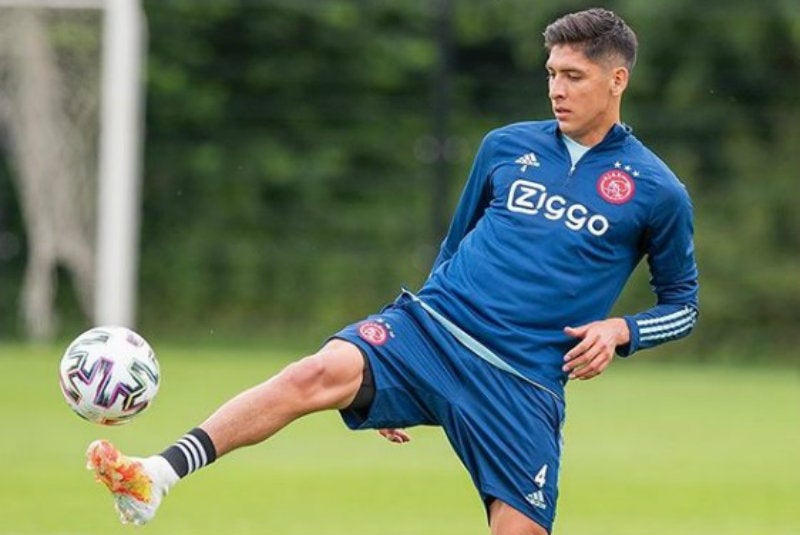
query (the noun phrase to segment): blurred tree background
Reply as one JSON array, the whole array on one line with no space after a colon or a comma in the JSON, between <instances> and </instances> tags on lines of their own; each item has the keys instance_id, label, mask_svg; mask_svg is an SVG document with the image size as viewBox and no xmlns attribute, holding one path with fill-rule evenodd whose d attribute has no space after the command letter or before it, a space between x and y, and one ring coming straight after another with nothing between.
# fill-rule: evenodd
<instances>
[{"instance_id":1,"label":"blurred tree background","mask_svg":"<svg viewBox=\"0 0 800 535\"><path fill-rule=\"evenodd\" d=\"M149 32L139 308L140 328L145 333L214 339L282 337L318 343L322 336L392 300L402 283L417 288L424 280L478 144L485 131L513 121L549 118L541 31L558 15L597 4L583 1L477 0L428 1L290 0L144 0ZM666 350L699 359L791 359L800 335L800 200L797 183L800 167L800 4L797 0L731 0L724 2L609 0L603 5L620 13L640 36L640 56L623 109L623 118L684 180L695 203L697 248L701 272L701 321L694 336ZM17 306L25 259L25 231L5 160L0 167L0 337L20 336ZM63 276L58 302L62 336L69 337L89 323L80 315L67 278ZM637 310L651 305L646 270L640 270L618 309Z\"/></svg>"}]
</instances>

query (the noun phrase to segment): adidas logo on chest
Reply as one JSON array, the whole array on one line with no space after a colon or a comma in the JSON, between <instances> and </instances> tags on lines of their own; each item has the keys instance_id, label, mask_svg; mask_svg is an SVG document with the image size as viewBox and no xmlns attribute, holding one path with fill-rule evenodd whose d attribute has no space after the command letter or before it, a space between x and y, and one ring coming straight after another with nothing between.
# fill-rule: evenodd
<instances>
[{"instance_id":1,"label":"adidas logo on chest","mask_svg":"<svg viewBox=\"0 0 800 535\"><path fill-rule=\"evenodd\" d=\"M521 172L524 173L528 167L539 167L540 164L536 156L532 151L518 158L515 163L521 165Z\"/></svg>"}]
</instances>

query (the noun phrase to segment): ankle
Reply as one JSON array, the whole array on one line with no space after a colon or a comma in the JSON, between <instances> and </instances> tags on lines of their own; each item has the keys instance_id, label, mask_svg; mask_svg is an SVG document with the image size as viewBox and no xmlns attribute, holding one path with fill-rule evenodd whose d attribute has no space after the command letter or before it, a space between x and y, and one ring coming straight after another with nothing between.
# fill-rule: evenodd
<instances>
[{"instance_id":1,"label":"ankle","mask_svg":"<svg viewBox=\"0 0 800 535\"><path fill-rule=\"evenodd\" d=\"M209 464L213 463L216 458L216 450L208 434L200 428L195 428L185 435L174 444L159 454L169 465L178 478L182 478L191 473Z\"/></svg>"},{"instance_id":2,"label":"ankle","mask_svg":"<svg viewBox=\"0 0 800 535\"><path fill-rule=\"evenodd\" d=\"M144 464L146 469L156 481L153 482L163 487L165 493L181 479L169 462L162 455L153 455L144 460Z\"/></svg>"}]
</instances>

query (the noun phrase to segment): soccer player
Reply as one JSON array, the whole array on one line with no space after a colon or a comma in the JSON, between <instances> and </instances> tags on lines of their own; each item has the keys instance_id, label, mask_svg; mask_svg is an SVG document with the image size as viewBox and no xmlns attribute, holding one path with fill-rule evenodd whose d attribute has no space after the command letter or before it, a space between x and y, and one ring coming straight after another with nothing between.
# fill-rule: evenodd
<instances>
[{"instance_id":1,"label":"soccer player","mask_svg":"<svg viewBox=\"0 0 800 535\"><path fill-rule=\"evenodd\" d=\"M622 356L688 335L697 320L697 270L694 256L692 209L687 191L666 165L645 147L620 120L620 105L636 58L637 38L618 15L600 8L564 15L544 31L551 106L556 120L516 123L490 132L481 144L445 240L428 279L416 293L406 290L386 309L335 334L317 353L295 362L270 379L236 396L161 454L143 458L125 456L105 440L93 442L88 451L89 466L112 493L123 522L149 522L167 491L180 479L238 448L264 441L296 419L319 410L338 409L350 429L376 428L392 442L407 442L410 438L403 428L421 424L440 425L470 475L486 507L492 535L540 535L551 532L556 508L565 383L590 379L604 372L615 354ZM647 257L656 303L651 309L622 317L607 317L628 278L642 257Z\"/></svg>"}]
</instances>

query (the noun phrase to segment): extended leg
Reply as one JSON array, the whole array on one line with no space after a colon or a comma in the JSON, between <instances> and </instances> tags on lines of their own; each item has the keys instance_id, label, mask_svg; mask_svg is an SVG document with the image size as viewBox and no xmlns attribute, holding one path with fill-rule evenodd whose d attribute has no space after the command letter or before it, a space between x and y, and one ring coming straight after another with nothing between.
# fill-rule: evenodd
<instances>
[{"instance_id":1,"label":"extended leg","mask_svg":"<svg viewBox=\"0 0 800 535\"><path fill-rule=\"evenodd\" d=\"M163 497L179 479L214 459L238 448L264 441L297 418L313 412L347 407L357 395L363 377L364 363L360 350L349 342L333 340L317 353L289 365L272 378L239 394L224 404L196 429L191 432L162 454L144 458L127 457L106 441L94 441L87 450L88 467L94 471L97 479L111 491L122 521L143 524L152 519Z\"/></svg>"},{"instance_id":2,"label":"extended leg","mask_svg":"<svg viewBox=\"0 0 800 535\"><path fill-rule=\"evenodd\" d=\"M350 343L340 340L333 340L318 353L293 363L269 380L241 393L223 405L199 426L209 434L219 457L239 447L255 444L267 439L292 421L304 415L322 410L344 408L352 402L361 384L364 363L360 350Z\"/></svg>"}]
</instances>

